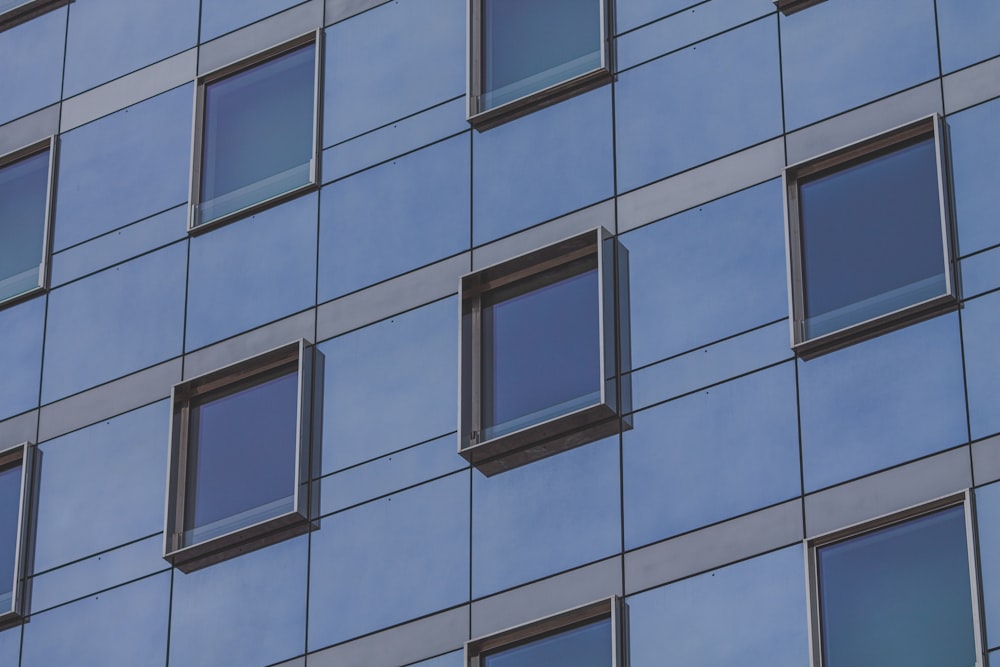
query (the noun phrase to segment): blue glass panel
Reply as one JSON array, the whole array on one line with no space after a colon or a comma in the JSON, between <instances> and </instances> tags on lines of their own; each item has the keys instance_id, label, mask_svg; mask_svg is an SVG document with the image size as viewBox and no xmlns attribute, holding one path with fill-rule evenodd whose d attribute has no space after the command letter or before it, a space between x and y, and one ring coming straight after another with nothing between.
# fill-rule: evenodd
<instances>
[{"instance_id":1,"label":"blue glass panel","mask_svg":"<svg viewBox=\"0 0 1000 667\"><path fill-rule=\"evenodd\" d=\"M413 663L408 667L461 667L464 656L464 652L460 650L423 661Z\"/></svg>"},{"instance_id":2,"label":"blue glass panel","mask_svg":"<svg viewBox=\"0 0 1000 667\"><path fill-rule=\"evenodd\" d=\"M168 2L136 2L132 0L89 0L71 7L67 41L66 69L63 95L67 97L155 62L194 46L197 41L199 0L172 0Z\"/></svg>"},{"instance_id":3,"label":"blue glass panel","mask_svg":"<svg viewBox=\"0 0 1000 667\"><path fill-rule=\"evenodd\" d=\"M169 420L169 408L166 401L161 401L41 444L40 473L36 526L34 572L41 573L53 567L162 531L163 526L163 500Z\"/></svg>"},{"instance_id":4,"label":"blue glass panel","mask_svg":"<svg viewBox=\"0 0 1000 667\"><path fill-rule=\"evenodd\" d=\"M312 534L308 629L309 651L459 604L468 599L469 573L469 478L467 473L460 473L322 519L320 530Z\"/></svg>"},{"instance_id":5,"label":"blue glass panel","mask_svg":"<svg viewBox=\"0 0 1000 667\"><path fill-rule=\"evenodd\" d=\"M973 627L964 506L958 506L887 528L817 548L821 635L823 639L823 666L828 667L874 667L891 664L919 667L973 666L977 664Z\"/></svg>"},{"instance_id":6,"label":"blue glass panel","mask_svg":"<svg viewBox=\"0 0 1000 667\"><path fill-rule=\"evenodd\" d=\"M997 37L1000 32L1000 5L993 0L966 0L962 2L937 2L938 31L940 43L942 70L947 73L1000 54L1000 41Z\"/></svg>"},{"instance_id":7,"label":"blue glass panel","mask_svg":"<svg viewBox=\"0 0 1000 667\"><path fill-rule=\"evenodd\" d=\"M118 667L155 666L164 664L166 659L171 574L163 573L92 597L36 615L25 626L22 650L21 667L50 667L68 665L83 667Z\"/></svg>"},{"instance_id":8,"label":"blue glass panel","mask_svg":"<svg viewBox=\"0 0 1000 667\"><path fill-rule=\"evenodd\" d=\"M797 496L800 492L800 480L794 367L789 363L753 374L633 415L634 429L623 434L623 452L625 520L625 547L630 549Z\"/></svg>"},{"instance_id":9,"label":"blue glass panel","mask_svg":"<svg viewBox=\"0 0 1000 667\"><path fill-rule=\"evenodd\" d=\"M619 34L626 31L631 30L641 25L679 11L693 5L700 4L699 0L617 0L616 5L616 29Z\"/></svg>"},{"instance_id":10,"label":"blue glass panel","mask_svg":"<svg viewBox=\"0 0 1000 667\"><path fill-rule=\"evenodd\" d=\"M616 85L615 115L617 143L618 191L623 192L779 135L782 130L780 100L777 26L774 18L765 18L621 74Z\"/></svg>"},{"instance_id":11,"label":"blue glass panel","mask_svg":"<svg viewBox=\"0 0 1000 667\"><path fill-rule=\"evenodd\" d=\"M978 541L981 571L982 601L984 609L987 646L992 647L1000 646L1000 482L976 489L976 515L978 527Z\"/></svg>"},{"instance_id":12,"label":"blue glass panel","mask_svg":"<svg viewBox=\"0 0 1000 667\"><path fill-rule=\"evenodd\" d=\"M20 648L21 644L22 626L19 625L0 632L0 664L15 666L19 664Z\"/></svg>"},{"instance_id":13,"label":"blue glass panel","mask_svg":"<svg viewBox=\"0 0 1000 667\"><path fill-rule=\"evenodd\" d=\"M10 164L0 166L0 301L39 287L43 253L49 178L49 151L45 150Z\"/></svg>"},{"instance_id":14,"label":"blue glass panel","mask_svg":"<svg viewBox=\"0 0 1000 667\"><path fill-rule=\"evenodd\" d=\"M483 109L492 108L586 73L600 67L603 36L601 26L601 0L482 0L482 77Z\"/></svg>"},{"instance_id":15,"label":"blue glass panel","mask_svg":"<svg viewBox=\"0 0 1000 667\"><path fill-rule=\"evenodd\" d=\"M1000 214L1000 188L995 187L996 183L994 175L1000 171L1000 98L949 116L948 120L952 175L954 186L954 202L960 254L965 255L1000 243L1000 225L995 224Z\"/></svg>"},{"instance_id":16,"label":"blue glass panel","mask_svg":"<svg viewBox=\"0 0 1000 667\"><path fill-rule=\"evenodd\" d=\"M473 238L476 246L538 223L608 198L613 195L613 179L611 89L605 86L473 136Z\"/></svg>"},{"instance_id":17,"label":"blue glass panel","mask_svg":"<svg viewBox=\"0 0 1000 667\"><path fill-rule=\"evenodd\" d=\"M977 254L962 260L960 264L960 272L962 283L962 297L969 298L1000 287L1000 247L988 251Z\"/></svg>"},{"instance_id":18,"label":"blue glass panel","mask_svg":"<svg viewBox=\"0 0 1000 667\"><path fill-rule=\"evenodd\" d=\"M193 238L190 244L186 348L191 350L314 306L316 271L316 211L318 196L312 193Z\"/></svg>"},{"instance_id":19,"label":"blue glass panel","mask_svg":"<svg viewBox=\"0 0 1000 667\"><path fill-rule=\"evenodd\" d=\"M3 333L3 343L0 347L0 366L3 370L3 380L0 384L0 420L38 406L41 371L41 360L46 302L44 298L37 298L3 309L0 313L0 329Z\"/></svg>"},{"instance_id":20,"label":"blue glass panel","mask_svg":"<svg viewBox=\"0 0 1000 667\"><path fill-rule=\"evenodd\" d=\"M1000 378L1000 349L997 344L997 333L1000 329L1000 293L994 293L966 302L962 315L962 324L970 426L972 439L977 439L1000 431Z\"/></svg>"},{"instance_id":21,"label":"blue glass panel","mask_svg":"<svg viewBox=\"0 0 1000 667\"><path fill-rule=\"evenodd\" d=\"M205 85L200 195L198 223L210 221L308 184L312 179L315 71L315 46L311 44Z\"/></svg>"},{"instance_id":22,"label":"blue glass panel","mask_svg":"<svg viewBox=\"0 0 1000 667\"><path fill-rule=\"evenodd\" d=\"M457 363L457 304L450 298L386 320L328 341L318 346L326 358L324 399L323 450L322 459L324 473L373 459L387 453L452 432L456 429Z\"/></svg>"},{"instance_id":23,"label":"blue glass panel","mask_svg":"<svg viewBox=\"0 0 1000 667\"><path fill-rule=\"evenodd\" d=\"M628 598L631 665L767 665L771 667L799 667L809 664L806 617L805 584L802 547L794 546L690 578Z\"/></svg>"},{"instance_id":24,"label":"blue glass panel","mask_svg":"<svg viewBox=\"0 0 1000 667\"><path fill-rule=\"evenodd\" d=\"M302 653L305 644L306 600L307 538L302 536L187 574L175 573L173 589L170 630L170 663L190 667L217 667L221 665L265 666Z\"/></svg>"},{"instance_id":25,"label":"blue glass panel","mask_svg":"<svg viewBox=\"0 0 1000 667\"><path fill-rule=\"evenodd\" d=\"M480 597L609 556L619 551L621 528L618 437L612 437L487 478L477 472L473 473L473 543L472 547L473 597Z\"/></svg>"},{"instance_id":26,"label":"blue glass panel","mask_svg":"<svg viewBox=\"0 0 1000 667\"><path fill-rule=\"evenodd\" d=\"M324 146L331 145L463 94L465 90L466 0L409 0L384 4L328 28L325 52Z\"/></svg>"},{"instance_id":27,"label":"blue glass panel","mask_svg":"<svg viewBox=\"0 0 1000 667\"><path fill-rule=\"evenodd\" d=\"M276 13L301 2L301 0L201 0L201 41L204 42L241 27Z\"/></svg>"},{"instance_id":28,"label":"blue glass panel","mask_svg":"<svg viewBox=\"0 0 1000 667\"><path fill-rule=\"evenodd\" d=\"M192 89L186 85L110 115L61 135L53 249L59 250L188 201L190 162ZM95 38L94 42L114 42Z\"/></svg>"},{"instance_id":29,"label":"blue glass panel","mask_svg":"<svg viewBox=\"0 0 1000 667\"><path fill-rule=\"evenodd\" d=\"M799 393L805 491L809 492L949 448L966 441L966 427L962 365L957 314L948 314L799 364Z\"/></svg>"},{"instance_id":30,"label":"blue glass panel","mask_svg":"<svg viewBox=\"0 0 1000 667\"><path fill-rule=\"evenodd\" d=\"M815 5L789 16L781 16L781 44L786 126L790 129L799 127L926 81L938 76L934 0L887 0L875 3L865 0L839 0Z\"/></svg>"},{"instance_id":31,"label":"blue glass panel","mask_svg":"<svg viewBox=\"0 0 1000 667\"><path fill-rule=\"evenodd\" d=\"M186 243L179 243L98 273L50 292L46 334L42 397L45 403L152 365L180 354L183 334Z\"/></svg>"},{"instance_id":32,"label":"blue glass panel","mask_svg":"<svg viewBox=\"0 0 1000 667\"><path fill-rule=\"evenodd\" d=\"M612 663L612 634L611 619L607 618L528 642L512 648L492 652L483 656L484 667L546 667L552 665L572 665L576 667L610 667Z\"/></svg>"},{"instance_id":33,"label":"blue glass panel","mask_svg":"<svg viewBox=\"0 0 1000 667\"><path fill-rule=\"evenodd\" d=\"M5 63L0 69L0 90L8 92L0 97L0 124L58 101L60 97L63 61L64 40L67 9L61 8L16 26L0 32L0 63Z\"/></svg>"},{"instance_id":34,"label":"blue glass panel","mask_svg":"<svg viewBox=\"0 0 1000 667\"><path fill-rule=\"evenodd\" d=\"M436 144L360 173L326 187L322 192L320 243L320 302L325 301L468 249L469 229L469 139L464 135Z\"/></svg>"},{"instance_id":35,"label":"blue glass panel","mask_svg":"<svg viewBox=\"0 0 1000 667\"><path fill-rule=\"evenodd\" d=\"M0 468L0 613L11 610L12 606L14 589L16 585L15 576L16 553L20 512L22 465L19 462Z\"/></svg>"},{"instance_id":36,"label":"blue glass panel","mask_svg":"<svg viewBox=\"0 0 1000 667\"><path fill-rule=\"evenodd\" d=\"M687 351L752 328L787 317L788 310L781 186L779 181L771 181L622 235L622 242L629 250L632 366L638 367Z\"/></svg>"}]
</instances>

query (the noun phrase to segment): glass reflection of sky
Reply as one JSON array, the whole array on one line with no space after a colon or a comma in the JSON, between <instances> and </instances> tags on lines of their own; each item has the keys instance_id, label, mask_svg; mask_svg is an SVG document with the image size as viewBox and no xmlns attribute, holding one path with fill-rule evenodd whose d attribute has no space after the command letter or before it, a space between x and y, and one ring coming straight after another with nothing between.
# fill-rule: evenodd
<instances>
[{"instance_id":1,"label":"glass reflection of sky","mask_svg":"<svg viewBox=\"0 0 1000 667\"><path fill-rule=\"evenodd\" d=\"M15 561L21 485L21 466L16 464L0 470L0 614L11 609L13 585L14 587Z\"/></svg>"},{"instance_id":2,"label":"glass reflection of sky","mask_svg":"<svg viewBox=\"0 0 1000 667\"><path fill-rule=\"evenodd\" d=\"M40 266L42 258L48 185L49 151L45 150L16 162L0 167L0 301L38 287Z\"/></svg>"},{"instance_id":3,"label":"glass reflection of sky","mask_svg":"<svg viewBox=\"0 0 1000 667\"><path fill-rule=\"evenodd\" d=\"M612 631L610 617L537 639L523 644L484 655L483 660L484 667L551 667L557 665L563 665L575 667L609 667L612 663Z\"/></svg>"}]
</instances>

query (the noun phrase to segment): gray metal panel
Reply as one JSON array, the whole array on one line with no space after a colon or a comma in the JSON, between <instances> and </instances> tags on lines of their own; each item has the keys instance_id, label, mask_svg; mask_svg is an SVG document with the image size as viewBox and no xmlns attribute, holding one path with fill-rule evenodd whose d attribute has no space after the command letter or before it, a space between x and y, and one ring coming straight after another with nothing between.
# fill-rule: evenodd
<instances>
[{"instance_id":1,"label":"gray metal panel","mask_svg":"<svg viewBox=\"0 0 1000 667\"><path fill-rule=\"evenodd\" d=\"M807 537L812 537L929 501L968 488L972 483L969 447L963 446L946 452L809 495L805 500L806 527Z\"/></svg>"},{"instance_id":2,"label":"gray metal panel","mask_svg":"<svg viewBox=\"0 0 1000 667\"><path fill-rule=\"evenodd\" d=\"M23 147L40 141L59 132L59 123L60 105L57 103L8 123L0 127L0 155L5 155Z\"/></svg>"},{"instance_id":3,"label":"gray metal panel","mask_svg":"<svg viewBox=\"0 0 1000 667\"><path fill-rule=\"evenodd\" d=\"M36 442L38 410L32 410L0 422L0 450L5 449L11 445L27 441Z\"/></svg>"},{"instance_id":4,"label":"gray metal panel","mask_svg":"<svg viewBox=\"0 0 1000 667\"><path fill-rule=\"evenodd\" d=\"M627 594L651 588L795 543L802 539L802 505L800 500L793 500L642 548L625 555L625 585Z\"/></svg>"},{"instance_id":5,"label":"gray metal panel","mask_svg":"<svg viewBox=\"0 0 1000 667\"><path fill-rule=\"evenodd\" d=\"M1000 434L972 444L973 477L976 486L1000 480Z\"/></svg>"},{"instance_id":6,"label":"gray metal panel","mask_svg":"<svg viewBox=\"0 0 1000 667\"><path fill-rule=\"evenodd\" d=\"M390 0L326 0L326 24L329 25L368 10L372 8L388 2Z\"/></svg>"},{"instance_id":7,"label":"gray metal panel","mask_svg":"<svg viewBox=\"0 0 1000 667\"><path fill-rule=\"evenodd\" d=\"M943 81L945 112L952 113L995 97L1000 96L1000 56L974 66L946 76Z\"/></svg>"}]
</instances>

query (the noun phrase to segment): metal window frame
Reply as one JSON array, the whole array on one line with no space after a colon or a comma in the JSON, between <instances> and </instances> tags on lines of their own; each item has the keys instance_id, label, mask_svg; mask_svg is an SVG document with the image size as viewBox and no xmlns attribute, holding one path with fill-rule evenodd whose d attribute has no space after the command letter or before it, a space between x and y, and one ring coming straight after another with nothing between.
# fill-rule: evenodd
<instances>
[{"instance_id":1,"label":"metal window frame","mask_svg":"<svg viewBox=\"0 0 1000 667\"><path fill-rule=\"evenodd\" d=\"M611 596L535 620L467 641L464 647L464 667L482 667L484 653L510 647L548 636L555 635L578 626L607 617L611 619L612 639L612 661L610 667L627 667L627 606L623 598L616 596Z\"/></svg>"},{"instance_id":2,"label":"metal window frame","mask_svg":"<svg viewBox=\"0 0 1000 667\"><path fill-rule=\"evenodd\" d=\"M776 7L783 14L787 16L798 12L825 1L826 0L773 0Z\"/></svg>"},{"instance_id":3,"label":"metal window frame","mask_svg":"<svg viewBox=\"0 0 1000 667\"><path fill-rule=\"evenodd\" d=\"M25 1L4 11L0 11L0 32L14 27L55 9L69 4L76 0L25 0Z\"/></svg>"},{"instance_id":4,"label":"metal window frame","mask_svg":"<svg viewBox=\"0 0 1000 667\"><path fill-rule=\"evenodd\" d=\"M39 267L39 277L37 286L25 291L0 300L0 308L28 299L47 290L49 285L52 228L55 205L56 170L58 147L58 139L56 135L52 135L0 157L0 170L22 160L49 151L46 198L43 225L43 235L42 250Z\"/></svg>"},{"instance_id":5,"label":"metal window frame","mask_svg":"<svg viewBox=\"0 0 1000 667\"><path fill-rule=\"evenodd\" d=\"M462 276L459 282L459 425L458 452L487 477L631 428L631 418L622 416L631 412L629 378L625 371L629 368L628 325L627 296L621 275L627 272L627 251L607 229L600 227ZM599 355L600 399L595 403L482 441L482 300L495 289L537 278L539 288L549 284L552 271L592 255L597 259L598 285Z\"/></svg>"},{"instance_id":6,"label":"metal window frame","mask_svg":"<svg viewBox=\"0 0 1000 667\"><path fill-rule=\"evenodd\" d=\"M612 44L614 32L614 0L592 0L599 4L600 19L602 35L600 67L488 109L483 109L482 66L484 61L482 38L483 23L482 0L470 0L467 9L466 71L467 85L467 122L481 132L488 129L608 83L613 79L614 51Z\"/></svg>"},{"instance_id":7,"label":"metal window frame","mask_svg":"<svg viewBox=\"0 0 1000 667\"><path fill-rule=\"evenodd\" d=\"M317 29L201 75L197 78L194 93L193 128L190 162L190 183L187 227L189 234L196 234L225 224L271 207L319 187L321 179L320 140L320 126L322 115L322 87L324 42L322 30ZM211 84L236 74L264 64L275 58L310 44L314 45L314 65L312 151L309 182L213 219L200 222L198 210L201 204L201 189L203 158L205 91Z\"/></svg>"},{"instance_id":8,"label":"metal window frame","mask_svg":"<svg viewBox=\"0 0 1000 667\"><path fill-rule=\"evenodd\" d=\"M17 464L21 466L17 535L14 547L14 576L10 608L0 609L0 628L8 627L17 623L23 618L26 606L25 602L26 594L26 570L28 559L31 498L31 487L34 471L33 463L35 450L32 443L26 441L0 452L0 468Z\"/></svg>"},{"instance_id":9,"label":"metal window frame","mask_svg":"<svg viewBox=\"0 0 1000 667\"><path fill-rule=\"evenodd\" d=\"M171 393L172 410L169 443L163 557L184 572L189 572L309 531L319 525L312 521L318 506L318 485L311 484L311 472L315 465L315 439L319 437L315 422L319 415L316 402L320 400L318 386L321 382L322 354L304 338L176 384ZM297 375L297 411L296 415L295 478L289 480L293 498L293 509L287 513L234 529L224 534L188 545L183 542L188 462L190 411L194 401L254 385L269 378L272 371L293 366Z\"/></svg>"},{"instance_id":10,"label":"metal window frame","mask_svg":"<svg viewBox=\"0 0 1000 667\"><path fill-rule=\"evenodd\" d=\"M786 167L783 172L785 230L791 346L797 355L807 359L859 342L954 309L958 304L953 222L945 148L945 131L941 116L935 113L834 150ZM946 284L944 293L872 318L852 324L832 332L811 338L805 336L805 308L803 286L805 268L802 254L799 185L801 179L826 172L830 173L891 152L908 142L923 138L933 138L935 147L942 260Z\"/></svg>"},{"instance_id":11,"label":"metal window frame","mask_svg":"<svg viewBox=\"0 0 1000 667\"><path fill-rule=\"evenodd\" d=\"M904 523L941 510L960 506L964 508L972 619L976 658L975 667L983 667L988 663L982 616L982 607L980 587L974 496L970 488L913 506L818 535L803 541L805 562L807 602L807 620L810 660L810 667L823 667L823 649L822 624L820 618L820 584L818 566L817 550L825 546Z\"/></svg>"}]
</instances>

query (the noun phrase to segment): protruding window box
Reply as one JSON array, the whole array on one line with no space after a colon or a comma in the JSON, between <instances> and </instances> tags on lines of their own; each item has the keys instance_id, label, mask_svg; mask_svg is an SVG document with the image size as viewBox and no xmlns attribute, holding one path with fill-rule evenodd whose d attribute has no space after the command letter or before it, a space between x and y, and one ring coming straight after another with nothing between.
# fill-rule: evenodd
<instances>
[{"instance_id":1,"label":"protruding window box","mask_svg":"<svg viewBox=\"0 0 1000 667\"><path fill-rule=\"evenodd\" d=\"M34 452L33 446L26 442L0 452L0 628L18 623L24 614L25 604L25 572L29 542L28 520Z\"/></svg>"}]
</instances>

